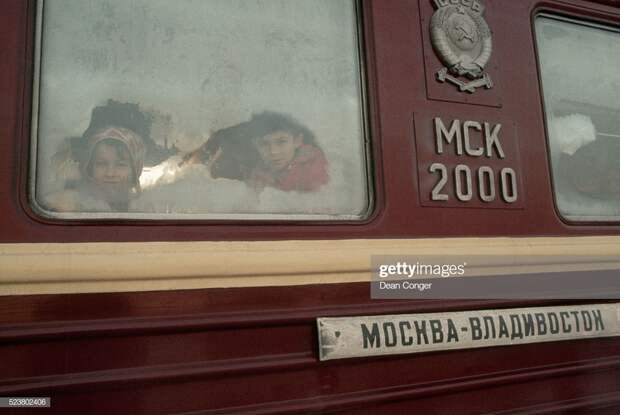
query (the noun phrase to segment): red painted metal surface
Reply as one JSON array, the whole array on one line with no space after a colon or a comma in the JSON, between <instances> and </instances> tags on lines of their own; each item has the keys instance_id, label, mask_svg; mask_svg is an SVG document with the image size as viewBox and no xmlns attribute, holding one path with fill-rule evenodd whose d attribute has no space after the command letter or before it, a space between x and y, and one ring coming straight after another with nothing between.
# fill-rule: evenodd
<instances>
[{"instance_id":1,"label":"red painted metal surface","mask_svg":"<svg viewBox=\"0 0 620 415\"><path fill-rule=\"evenodd\" d=\"M370 301L367 283L290 287L223 289L136 293L18 296L0 296L0 396L52 396L52 408L34 413L65 414L175 413L180 414L289 414L335 412L343 414L501 414L620 413L620 339L612 338L546 343L388 357L318 362L315 317L448 311L560 304L568 302L516 302ZM487 20L494 32L496 74L499 84L501 106L430 99L424 53L431 47L423 41L420 10L429 10L426 0L363 1L377 211L367 222L354 224L182 223L67 223L39 220L27 208L28 148L34 1L4 0L0 24L0 242L29 242L233 240L317 239L493 235L512 236L618 234L618 226L566 225L555 214L551 192L531 22L536 10L549 10L619 24L618 1L581 1L487 0ZM417 112L479 120L492 119L512 120L516 126L526 200L522 209L441 208L422 207L417 189L413 116Z\"/></svg>"},{"instance_id":2,"label":"red painted metal surface","mask_svg":"<svg viewBox=\"0 0 620 415\"><path fill-rule=\"evenodd\" d=\"M0 396L30 395L52 397L52 413L181 413L203 410L207 413L320 413L328 410L343 413L392 413L414 408L425 413L477 414L538 405L574 405L591 408L602 405L619 405L620 382L620 339L612 338L549 343L324 362L317 361L316 316L387 314L549 305L554 302L452 302L370 301L367 283L295 287L203 290L167 292L0 297L0 353L3 369L0 381Z\"/></svg>"},{"instance_id":3,"label":"red painted metal surface","mask_svg":"<svg viewBox=\"0 0 620 415\"><path fill-rule=\"evenodd\" d=\"M584 1L538 2L533 0L489 2L486 19L494 32L493 75L498 81L498 90L486 93L501 95L501 106L464 105L455 88L431 82L435 67L424 67L424 54L431 50L420 15L420 6L427 15L431 2L424 0L363 2L367 63L371 134L376 208L372 216L363 223L315 223L311 224L266 222L243 223L225 222L113 222L82 223L42 220L29 210L27 193L28 181L30 91L33 60L33 2L9 0L4 3L1 17L3 58L0 68L0 85L3 97L0 107L2 115L0 149L0 186L3 214L0 218L0 242L154 241L159 240L268 240L284 239L391 238L433 236L502 235L513 236L614 234L619 231L616 225L566 225L556 213L551 192L541 101L531 19L536 10L543 8L613 23L620 23L620 14L617 8ZM431 208L422 206L417 189L417 174L414 166L416 137L413 128L413 114L421 111L428 115L460 117L475 120L508 120L515 125L520 154L525 207L519 211L477 208ZM428 98L440 86L453 97L446 101Z\"/></svg>"}]
</instances>

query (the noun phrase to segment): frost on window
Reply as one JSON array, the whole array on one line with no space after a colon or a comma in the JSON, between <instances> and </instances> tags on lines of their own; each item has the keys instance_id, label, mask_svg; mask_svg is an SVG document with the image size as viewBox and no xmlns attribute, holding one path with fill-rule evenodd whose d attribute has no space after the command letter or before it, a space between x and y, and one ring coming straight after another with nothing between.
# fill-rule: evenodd
<instances>
[{"instance_id":1,"label":"frost on window","mask_svg":"<svg viewBox=\"0 0 620 415\"><path fill-rule=\"evenodd\" d=\"M288 218L315 219L355 219L365 217L369 208L366 144L356 9L353 0L176 0L104 0L93 2L78 0L47 0L39 4L37 79L33 136L32 200L44 215L62 218L228 218L251 219Z\"/></svg>"},{"instance_id":2,"label":"frost on window","mask_svg":"<svg viewBox=\"0 0 620 415\"><path fill-rule=\"evenodd\" d=\"M536 18L536 34L548 130L548 134L557 207L564 217L574 220L620 220L620 98L620 33L615 29L579 23L569 20L545 16Z\"/></svg>"}]
</instances>

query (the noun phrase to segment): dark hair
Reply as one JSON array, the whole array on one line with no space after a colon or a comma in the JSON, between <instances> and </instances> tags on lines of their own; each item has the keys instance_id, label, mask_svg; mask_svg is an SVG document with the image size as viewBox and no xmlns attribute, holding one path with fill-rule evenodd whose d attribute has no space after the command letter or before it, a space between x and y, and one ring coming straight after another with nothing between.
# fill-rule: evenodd
<instances>
[{"instance_id":1,"label":"dark hair","mask_svg":"<svg viewBox=\"0 0 620 415\"><path fill-rule=\"evenodd\" d=\"M105 106L98 106L93 109L91 115L91 119L87 130L83 133L82 137L88 137L97 131L110 125L124 128L133 131L139 135L145 140L150 140L151 127L152 121L148 115L141 111L138 104L132 103L124 103L109 99Z\"/></svg>"},{"instance_id":2,"label":"dark hair","mask_svg":"<svg viewBox=\"0 0 620 415\"><path fill-rule=\"evenodd\" d=\"M175 146L168 147L167 143L163 146L155 142L151 135L153 125L163 118L164 122L171 122L170 117L154 111L142 109L138 103L120 102L110 98L105 105L95 107L92 111L89 126L83 134L81 138L83 140L101 129L112 125L130 130L141 137L146 151L144 158L144 164L147 166L154 166L178 152Z\"/></svg>"},{"instance_id":3,"label":"dark hair","mask_svg":"<svg viewBox=\"0 0 620 415\"><path fill-rule=\"evenodd\" d=\"M253 138L262 137L269 134L280 131L288 132L295 136L301 134L303 138L303 143L319 147L316 141L314 133L309 129L298 121L289 115L271 111L263 111L265 112L253 115L249 123L250 130Z\"/></svg>"},{"instance_id":4,"label":"dark hair","mask_svg":"<svg viewBox=\"0 0 620 415\"><path fill-rule=\"evenodd\" d=\"M88 138L103 128L111 126L121 127L132 131L138 134L143 140L148 153L155 144L150 137L151 121L149 117L139 109L139 105L132 103L123 103L109 99L105 106L97 106L92 110L90 122L88 127L81 136L66 137L70 147L71 155L72 160L82 160L89 157L87 144Z\"/></svg>"},{"instance_id":5,"label":"dark hair","mask_svg":"<svg viewBox=\"0 0 620 415\"><path fill-rule=\"evenodd\" d=\"M579 148L573 155L568 157L565 169L568 180L572 183L573 187L577 188L577 184L586 181L590 181L597 182L600 188L598 192L589 193L589 196L600 199L618 199L620 196L609 190L611 183L617 180L613 175L617 168L617 161L620 156L620 143L614 139L599 138Z\"/></svg>"},{"instance_id":6,"label":"dark hair","mask_svg":"<svg viewBox=\"0 0 620 415\"><path fill-rule=\"evenodd\" d=\"M241 180L246 180L252 170L260 161L260 157L253 142L253 138L262 137L274 132L283 131L288 132L295 136L302 134L304 144L312 145L318 148L313 132L289 115L271 111L265 111L258 114L254 114L250 120L214 132L201 148L200 160L204 162L220 148L223 154L211 168L212 177L217 177Z\"/></svg>"},{"instance_id":7,"label":"dark hair","mask_svg":"<svg viewBox=\"0 0 620 415\"><path fill-rule=\"evenodd\" d=\"M212 155L221 147L227 143L232 141L235 142L246 141L248 138L251 131L249 122L244 122L232 126L223 128L212 133L204 145L204 152Z\"/></svg>"},{"instance_id":8,"label":"dark hair","mask_svg":"<svg viewBox=\"0 0 620 415\"><path fill-rule=\"evenodd\" d=\"M259 156L250 139L252 130L249 122L244 122L233 126L221 129L213 133L202 147L202 159L203 163L210 156L214 155L218 149L222 149L222 155L217 162L211 166L211 173L213 178L225 178L241 180L245 180L259 160Z\"/></svg>"}]
</instances>

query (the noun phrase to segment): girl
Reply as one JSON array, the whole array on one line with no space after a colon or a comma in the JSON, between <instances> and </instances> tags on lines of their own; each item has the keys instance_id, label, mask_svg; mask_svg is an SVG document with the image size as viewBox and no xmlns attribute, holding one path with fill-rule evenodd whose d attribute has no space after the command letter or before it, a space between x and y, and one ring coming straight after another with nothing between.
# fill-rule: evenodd
<instances>
[{"instance_id":1,"label":"girl","mask_svg":"<svg viewBox=\"0 0 620 415\"><path fill-rule=\"evenodd\" d=\"M105 126L84 137L86 141L85 148L79 161L81 177L74 187L52 195L45 202L46 207L54 211L67 212L95 212L128 211L131 199L141 192L139 178L142 172L145 153L145 147L142 139L137 133L125 128L113 126Z\"/></svg>"}]
</instances>

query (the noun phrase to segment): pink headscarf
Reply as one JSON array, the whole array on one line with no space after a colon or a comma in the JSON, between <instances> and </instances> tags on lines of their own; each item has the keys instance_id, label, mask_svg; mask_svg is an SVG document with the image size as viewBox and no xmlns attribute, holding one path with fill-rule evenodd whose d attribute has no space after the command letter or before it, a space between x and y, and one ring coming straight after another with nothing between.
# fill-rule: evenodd
<instances>
[{"instance_id":1,"label":"pink headscarf","mask_svg":"<svg viewBox=\"0 0 620 415\"><path fill-rule=\"evenodd\" d=\"M85 178L89 176L89 168L94 151L97 145L104 140L115 140L123 143L127 149L130 159L134 181L133 185L136 189L140 190L139 179L142 172L146 150L141 136L131 130L120 127L110 126L98 130L91 136L87 137L87 148L85 153L85 157L80 163L80 169Z\"/></svg>"}]
</instances>

